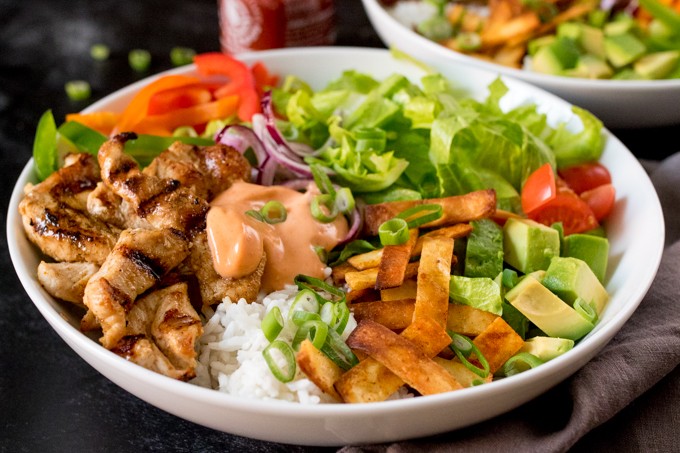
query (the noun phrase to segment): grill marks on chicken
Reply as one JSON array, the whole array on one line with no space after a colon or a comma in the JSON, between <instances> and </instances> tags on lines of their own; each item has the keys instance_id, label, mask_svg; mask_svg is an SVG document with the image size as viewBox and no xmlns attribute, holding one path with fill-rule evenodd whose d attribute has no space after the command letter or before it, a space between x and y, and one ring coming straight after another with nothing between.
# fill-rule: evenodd
<instances>
[{"instance_id":1,"label":"grill marks on chicken","mask_svg":"<svg viewBox=\"0 0 680 453\"><path fill-rule=\"evenodd\" d=\"M202 147L175 143L142 171L134 160L124 153L124 141L134 138L136 134L124 133L111 138L99 150L98 159L86 154L70 155L64 167L36 186L27 186L20 208L26 234L47 255L60 262L40 264L38 271L41 284L52 296L83 306L87 311L81 321L81 331L102 330L100 341L106 348L144 367L174 378L187 380L195 377L196 355L194 344L203 331L201 320L193 306L208 306L221 302L223 298L254 300L259 293L266 256L253 274L239 279L225 279L215 272L206 239L205 220L210 200L238 180L249 181L251 170L248 161L237 151L225 145Z\"/></svg>"},{"instance_id":2,"label":"grill marks on chicken","mask_svg":"<svg viewBox=\"0 0 680 453\"><path fill-rule=\"evenodd\" d=\"M65 166L35 186L28 186L25 190L26 194L19 206L23 226L28 238L39 247L42 252L57 261L102 263L113 247L120 230L89 216L86 211L86 202L88 194L94 189L99 179L98 167L93 157L85 154L70 155Z\"/></svg>"}]
</instances>

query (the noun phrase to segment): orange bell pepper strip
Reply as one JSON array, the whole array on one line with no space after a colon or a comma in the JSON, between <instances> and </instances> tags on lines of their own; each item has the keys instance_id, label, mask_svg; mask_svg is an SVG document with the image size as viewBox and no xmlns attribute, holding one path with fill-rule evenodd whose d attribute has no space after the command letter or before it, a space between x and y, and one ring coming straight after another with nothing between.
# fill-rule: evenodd
<instances>
[{"instance_id":1,"label":"orange bell pepper strip","mask_svg":"<svg viewBox=\"0 0 680 453\"><path fill-rule=\"evenodd\" d=\"M148 115L157 115L167 113L176 109L185 108L200 104L207 103L213 100L210 89L202 85L192 85L173 88L157 92L150 98L147 111Z\"/></svg>"},{"instance_id":2,"label":"orange bell pepper strip","mask_svg":"<svg viewBox=\"0 0 680 453\"><path fill-rule=\"evenodd\" d=\"M171 134L177 127L191 125L191 126L202 125L212 120L223 119L236 114L239 104L239 100L238 96L229 96L210 102L173 110L163 114L148 116L138 123L134 132L167 136Z\"/></svg>"},{"instance_id":3,"label":"orange bell pepper strip","mask_svg":"<svg viewBox=\"0 0 680 453\"><path fill-rule=\"evenodd\" d=\"M153 95L161 91L184 86L196 84L200 82L198 78L178 75L168 75L160 78L143 87L132 99L123 112L112 133L116 133L132 131L138 132L134 127L141 122L148 114L148 108L149 102Z\"/></svg>"},{"instance_id":4,"label":"orange bell pepper strip","mask_svg":"<svg viewBox=\"0 0 680 453\"><path fill-rule=\"evenodd\" d=\"M66 122L75 121L99 132L104 135L109 135L119 120L121 114L108 111L102 111L98 112L94 112L85 114L83 113L72 113L66 115Z\"/></svg>"},{"instance_id":5,"label":"orange bell pepper strip","mask_svg":"<svg viewBox=\"0 0 680 453\"><path fill-rule=\"evenodd\" d=\"M227 83L215 91L214 96L219 99L227 96L238 95L240 100L238 108L238 117L243 121L250 121L254 114L261 112L260 101L256 86L255 78L253 74L246 64L232 57L222 53L216 52L198 54L193 58L200 75L207 76L217 75L226 76L229 80Z\"/></svg>"}]
</instances>

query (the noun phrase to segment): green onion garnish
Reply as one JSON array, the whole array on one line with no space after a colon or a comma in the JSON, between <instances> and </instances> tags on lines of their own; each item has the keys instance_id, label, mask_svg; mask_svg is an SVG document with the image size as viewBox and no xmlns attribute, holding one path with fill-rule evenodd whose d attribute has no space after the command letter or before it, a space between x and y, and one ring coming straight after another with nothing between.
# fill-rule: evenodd
<instances>
[{"instance_id":1,"label":"green onion garnish","mask_svg":"<svg viewBox=\"0 0 680 453\"><path fill-rule=\"evenodd\" d=\"M267 340L271 342L275 340L283 328L284 324L284 320L279 307L275 305L264 317L261 324L261 328Z\"/></svg>"},{"instance_id":2,"label":"green onion garnish","mask_svg":"<svg viewBox=\"0 0 680 453\"><path fill-rule=\"evenodd\" d=\"M264 349L262 353L269 368L275 378L284 383L290 382L294 379L296 371L296 365L294 352L290 345L280 340L276 340L272 342ZM285 362L283 370L279 363L281 357ZM279 359L273 355L278 353L280 357Z\"/></svg>"},{"instance_id":3,"label":"green onion garnish","mask_svg":"<svg viewBox=\"0 0 680 453\"><path fill-rule=\"evenodd\" d=\"M90 54L92 58L98 61L102 61L107 60L110 54L110 50L109 47L103 44L93 44L90 49Z\"/></svg>"},{"instance_id":4,"label":"green onion garnish","mask_svg":"<svg viewBox=\"0 0 680 453\"><path fill-rule=\"evenodd\" d=\"M544 363L541 359L527 352L522 352L513 356L507 360L501 369L501 373L505 376L511 376L536 367Z\"/></svg>"},{"instance_id":5,"label":"green onion garnish","mask_svg":"<svg viewBox=\"0 0 680 453\"><path fill-rule=\"evenodd\" d=\"M81 80L74 80L66 83L64 88L67 95L70 100L75 101L83 101L89 99L91 95L91 89L90 85L87 81Z\"/></svg>"},{"instance_id":6,"label":"green onion garnish","mask_svg":"<svg viewBox=\"0 0 680 453\"><path fill-rule=\"evenodd\" d=\"M329 223L335 220L338 214L338 212L333 195L327 194L321 194L312 198L310 207L312 216L317 220L323 223Z\"/></svg>"},{"instance_id":7,"label":"green onion garnish","mask_svg":"<svg viewBox=\"0 0 680 453\"><path fill-rule=\"evenodd\" d=\"M335 308L336 304L334 303L325 303L321 306L320 313L321 320L330 326L334 325L336 321L336 312Z\"/></svg>"},{"instance_id":8,"label":"green onion garnish","mask_svg":"<svg viewBox=\"0 0 680 453\"><path fill-rule=\"evenodd\" d=\"M409 229L418 227L422 225L439 219L443 214L443 209L441 205L437 204L422 204L405 210L398 214L396 217L407 221Z\"/></svg>"},{"instance_id":9,"label":"green onion garnish","mask_svg":"<svg viewBox=\"0 0 680 453\"><path fill-rule=\"evenodd\" d=\"M574 310L587 320L593 324L597 322L597 318L598 316L596 311L594 308L592 303L586 302L583 298L579 297L574 301L573 306Z\"/></svg>"},{"instance_id":10,"label":"green onion garnish","mask_svg":"<svg viewBox=\"0 0 680 453\"><path fill-rule=\"evenodd\" d=\"M328 194L332 196L335 196L336 191L328 175L320 166L316 164L310 165L310 170L312 173L313 178L319 190L323 194Z\"/></svg>"},{"instance_id":11,"label":"green onion garnish","mask_svg":"<svg viewBox=\"0 0 680 453\"><path fill-rule=\"evenodd\" d=\"M322 321L322 317L318 313L310 312L302 310L295 310L292 314L291 319L295 325L300 326L307 322L312 321Z\"/></svg>"},{"instance_id":12,"label":"green onion garnish","mask_svg":"<svg viewBox=\"0 0 680 453\"><path fill-rule=\"evenodd\" d=\"M295 277L294 282L298 287L301 290L307 289L316 295L321 304L329 301L317 293L316 289L326 292L338 298L336 302L345 302L345 292L327 283L320 279L300 274Z\"/></svg>"},{"instance_id":13,"label":"green onion garnish","mask_svg":"<svg viewBox=\"0 0 680 453\"><path fill-rule=\"evenodd\" d=\"M173 47L170 52L170 57L171 61L174 66L181 66L189 64L193 62L193 59L196 53L193 49L186 47Z\"/></svg>"},{"instance_id":14,"label":"green onion garnish","mask_svg":"<svg viewBox=\"0 0 680 453\"><path fill-rule=\"evenodd\" d=\"M481 38L479 34L474 32L459 32L456 37L455 40L460 49L466 51L473 51L478 50L481 46L482 42Z\"/></svg>"},{"instance_id":15,"label":"green onion garnish","mask_svg":"<svg viewBox=\"0 0 680 453\"><path fill-rule=\"evenodd\" d=\"M337 333L341 335L344 331L348 323L350 316L350 311L345 301L341 301L333 305L335 314L335 322L333 326Z\"/></svg>"},{"instance_id":16,"label":"green onion garnish","mask_svg":"<svg viewBox=\"0 0 680 453\"><path fill-rule=\"evenodd\" d=\"M391 245L399 245L408 241L409 235L408 224L404 219L398 218L394 218L387 221L380 225L379 230L379 235L380 241L384 246Z\"/></svg>"},{"instance_id":17,"label":"green onion garnish","mask_svg":"<svg viewBox=\"0 0 680 453\"><path fill-rule=\"evenodd\" d=\"M255 210L251 210L253 209L245 211L245 214L261 222L265 222L264 218L260 212Z\"/></svg>"},{"instance_id":18,"label":"green onion garnish","mask_svg":"<svg viewBox=\"0 0 680 453\"><path fill-rule=\"evenodd\" d=\"M147 50L139 49L134 49L129 52L128 56L128 60L130 67L134 70L138 72L142 72L146 71L150 67L151 59L151 54Z\"/></svg>"},{"instance_id":19,"label":"green onion garnish","mask_svg":"<svg viewBox=\"0 0 680 453\"><path fill-rule=\"evenodd\" d=\"M311 320L300 325L294 337L291 345L294 350L298 350L301 342L308 338L317 349L321 350L328 337L329 329L327 324L320 320Z\"/></svg>"},{"instance_id":20,"label":"green onion garnish","mask_svg":"<svg viewBox=\"0 0 680 453\"><path fill-rule=\"evenodd\" d=\"M329 329L325 344L322 346L321 351L342 369L347 370L359 363L359 360L334 329Z\"/></svg>"},{"instance_id":21,"label":"green onion garnish","mask_svg":"<svg viewBox=\"0 0 680 453\"><path fill-rule=\"evenodd\" d=\"M296 296L291 307L289 312L289 316L292 320L295 311L303 311L313 313L319 313L320 305L315 292L309 289L302 289Z\"/></svg>"},{"instance_id":22,"label":"green onion garnish","mask_svg":"<svg viewBox=\"0 0 680 453\"><path fill-rule=\"evenodd\" d=\"M344 214L350 214L354 210L355 206L355 200L351 191L349 188L344 187L337 190L335 197L335 206L338 211Z\"/></svg>"},{"instance_id":23,"label":"green onion garnish","mask_svg":"<svg viewBox=\"0 0 680 453\"><path fill-rule=\"evenodd\" d=\"M287 212L285 207L280 201L274 200L270 200L261 208L260 212L265 222L271 224L275 224L280 223L285 221L287 217Z\"/></svg>"},{"instance_id":24,"label":"green onion garnish","mask_svg":"<svg viewBox=\"0 0 680 453\"><path fill-rule=\"evenodd\" d=\"M317 255L322 263L326 263L328 262L329 254L327 250L324 247L320 246L314 246L314 250Z\"/></svg>"},{"instance_id":25,"label":"green onion garnish","mask_svg":"<svg viewBox=\"0 0 680 453\"><path fill-rule=\"evenodd\" d=\"M450 347L464 366L474 373L483 378L485 378L489 375L490 369L488 362L477 347L468 337L449 331L448 333L452 340ZM474 353L482 368L476 366L466 359L473 353Z\"/></svg>"}]
</instances>

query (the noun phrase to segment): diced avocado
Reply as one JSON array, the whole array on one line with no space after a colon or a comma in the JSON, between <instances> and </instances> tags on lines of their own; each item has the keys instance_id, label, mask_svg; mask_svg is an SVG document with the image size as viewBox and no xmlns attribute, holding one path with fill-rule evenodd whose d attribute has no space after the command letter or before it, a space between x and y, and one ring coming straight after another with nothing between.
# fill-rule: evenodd
<instances>
[{"instance_id":1,"label":"diced avocado","mask_svg":"<svg viewBox=\"0 0 680 453\"><path fill-rule=\"evenodd\" d=\"M527 48L529 55L534 56L539 49L544 46L553 43L556 39L555 35L546 35L539 38L529 41Z\"/></svg>"},{"instance_id":2,"label":"diced avocado","mask_svg":"<svg viewBox=\"0 0 680 453\"><path fill-rule=\"evenodd\" d=\"M600 9L596 9L589 12L588 17L588 23L592 26L598 28L602 28L607 22L609 15L609 11L604 10Z\"/></svg>"},{"instance_id":3,"label":"diced avocado","mask_svg":"<svg viewBox=\"0 0 680 453\"><path fill-rule=\"evenodd\" d=\"M624 33L611 36L606 36L604 42L605 52L610 63L615 67L619 68L634 62L646 52L646 47L640 40L630 33Z\"/></svg>"},{"instance_id":4,"label":"diced avocado","mask_svg":"<svg viewBox=\"0 0 680 453\"><path fill-rule=\"evenodd\" d=\"M499 285L493 280L489 278L471 278L453 275L450 279L449 292L450 299L454 302L474 307L481 310L490 312L500 316L502 313L502 308L501 285Z\"/></svg>"},{"instance_id":5,"label":"diced avocado","mask_svg":"<svg viewBox=\"0 0 680 453\"><path fill-rule=\"evenodd\" d=\"M537 336L526 340L519 352L527 352L539 358L544 361L549 361L559 356L572 349L574 345L574 340L565 338L557 338L541 336Z\"/></svg>"},{"instance_id":6,"label":"diced avocado","mask_svg":"<svg viewBox=\"0 0 680 453\"><path fill-rule=\"evenodd\" d=\"M603 310L609 298L608 293L586 262L577 258L569 257L554 257L541 283L561 299L571 305L579 296L585 301L593 304L596 311L599 316Z\"/></svg>"},{"instance_id":7,"label":"diced avocado","mask_svg":"<svg viewBox=\"0 0 680 453\"><path fill-rule=\"evenodd\" d=\"M680 60L680 50L668 51L652 53L644 56L635 62L634 66L634 70L644 78L653 79L660 79L664 78L673 71Z\"/></svg>"},{"instance_id":8,"label":"diced avocado","mask_svg":"<svg viewBox=\"0 0 680 453\"><path fill-rule=\"evenodd\" d=\"M539 49L533 57L532 62L532 69L537 72L556 75L562 73L564 70L573 68L576 64L579 54L576 44L571 39L558 38L552 43L544 46Z\"/></svg>"},{"instance_id":9,"label":"diced avocado","mask_svg":"<svg viewBox=\"0 0 680 453\"><path fill-rule=\"evenodd\" d=\"M579 42L581 46L587 53L599 58L602 59L606 58L604 43L604 32L600 29L583 24L581 27L582 31Z\"/></svg>"},{"instance_id":10,"label":"diced avocado","mask_svg":"<svg viewBox=\"0 0 680 453\"><path fill-rule=\"evenodd\" d=\"M564 246L561 253L562 257L571 257L580 259L586 262L600 282L604 282L608 262L609 244L607 238L588 234L573 234L565 237Z\"/></svg>"},{"instance_id":11,"label":"diced avocado","mask_svg":"<svg viewBox=\"0 0 680 453\"><path fill-rule=\"evenodd\" d=\"M503 232L501 227L497 223L490 219L483 219L470 222L473 229L468 237L467 246L465 257L465 264L464 275L468 277L482 277L495 278L503 269Z\"/></svg>"},{"instance_id":12,"label":"diced avocado","mask_svg":"<svg viewBox=\"0 0 680 453\"><path fill-rule=\"evenodd\" d=\"M543 332L548 336L579 340L594 328L593 324L587 320L543 285L531 276L525 276L515 287L506 294L506 299Z\"/></svg>"},{"instance_id":13,"label":"diced avocado","mask_svg":"<svg viewBox=\"0 0 680 453\"><path fill-rule=\"evenodd\" d=\"M612 80L643 80L643 77L641 76L631 68L625 68L613 74Z\"/></svg>"},{"instance_id":14,"label":"diced avocado","mask_svg":"<svg viewBox=\"0 0 680 453\"><path fill-rule=\"evenodd\" d=\"M544 270L538 270L527 274L527 275L532 277L538 281L541 283L546 274L546 271Z\"/></svg>"},{"instance_id":15,"label":"diced avocado","mask_svg":"<svg viewBox=\"0 0 680 453\"><path fill-rule=\"evenodd\" d=\"M503 228L504 259L510 265L522 273L529 273L534 271L547 269L552 258L560 255L560 246L559 233L554 229L529 219L520 219L512 218L507 220Z\"/></svg>"},{"instance_id":16,"label":"diced avocado","mask_svg":"<svg viewBox=\"0 0 680 453\"><path fill-rule=\"evenodd\" d=\"M593 79L608 79L614 74L613 70L604 60L592 55L584 55L580 57L575 68L565 73L565 75Z\"/></svg>"},{"instance_id":17,"label":"diced avocado","mask_svg":"<svg viewBox=\"0 0 680 453\"><path fill-rule=\"evenodd\" d=\"M614 21L608 23L604 25L603 29L605 36L613 36L631 32L634 30L634 23L629 21Z\"/></svg>"},{"instance_id":18,"label":"diced avocado","mask_svg":"<svg viewBox=\"0 0 680 453\"><path fill-rule=\"evenodd\" d=\"M557 38L566 38L578 42L580 39L583 31L582 24L574 22L564 22L559 24L556 31Z\"/></svg>"},{"instance_id":19,"label":"diced avocado","mask_svg":"<svg viewBox=\"0 0 680 453\"><path fill-rule=\"evenodd\" d=\"M670 26L662 21L653 18L649 24L647 31L651 38L672 38L676 33L674 29Z\"/></svg>"}]
</instances>

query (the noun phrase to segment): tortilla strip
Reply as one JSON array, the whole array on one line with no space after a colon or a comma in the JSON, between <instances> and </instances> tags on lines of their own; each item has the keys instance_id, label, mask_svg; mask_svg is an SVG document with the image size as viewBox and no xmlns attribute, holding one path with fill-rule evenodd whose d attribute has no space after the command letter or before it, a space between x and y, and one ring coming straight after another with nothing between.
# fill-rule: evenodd
<instances>
[{"instance_id":1,"label":"tortilla strip","mask_svg":"<svg viewBox=\"0 0 680 453\"><path fill-rule=\"evenodd\" d=\"M454 244L454 239L438 237L427 237L424 243L418 272L416 300L413 316L413 321L427 317L434 320L444 329L447 324L449 297L449 285L451 273L451 267Z\"/></svg>"},{"instance_id":2,"label":"tortilla strip","mask_svg":"<svg viewBox=\"0 0 680 453\"><path fill-rule=\"evenodd\" d=\"M296 355L296 362L305 375L324 392L334 397L337 401L342 402L342 399L333 386L334 382L343 374L343 370L324 354L313 345L309 339L305 339L300 345L300 349Z\"/></svg>"},{"instance_id":3,"label":"tortilla strip","mask_svg":"<svg viewBox=\"0 0 680 453\"><path fill-rule=\"evenodd\" d=\"M472 341L486 359L489 364L490 372L495 373L507 360L518 352L524 344L524 340L499 316L481 333Z\"/></svg>"},{"instance_id":4,"label":"tortilla strip","mask_svg":"<svg viewBox=\"0 0 680 453\"><path fill-rule=\"evenodd\" d=\"M403 283L407 265L408 265L412 250L418 238L418 228L409 229L409 239L404 244L396 245L388 245L384 247L376 278L375 290L380 290L397 287Z\"/></svg>"}]
</instances>

